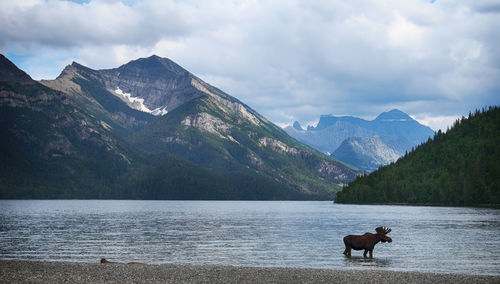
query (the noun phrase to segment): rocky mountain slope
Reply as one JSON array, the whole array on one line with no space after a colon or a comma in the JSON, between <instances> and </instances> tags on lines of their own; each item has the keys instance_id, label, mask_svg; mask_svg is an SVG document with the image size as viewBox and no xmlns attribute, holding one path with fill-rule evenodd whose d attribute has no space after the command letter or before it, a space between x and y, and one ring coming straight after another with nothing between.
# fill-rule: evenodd
<instances>
[{"instance_id":1,"label":"rocky mountain slope","mask_svg":"<svg viewBox=\"0 0 500 284\"><path fill-rule=\"evenodd\" d=\"M331 155L332 157L357 167L367 172L372 172L382 165L386 165L397 160L397 159L404 154L396 150L395 147L390 147L388 143L384 142L384 139L378 136L365 138L355 137L346 138L342 143Z\"/></svg>"},{"instance_id":2,"label":"rocky mountain slope","mask_svg":"<svg viewBox=\"0 0 500 284\"><path fill-rule=\"evenodd\" d=\"M196 87L192 80L200 80L183 68L167 58L163 58L153 55L153 56L132 61L118 68L99 71L103 78L103 82L107 88L120 96L124 97L131 107L158 115L163 115L188 101L189 101L202 95ZM130 98L139 98L135 100Z\"/></svg>"},{"instance_id":3,"label":"rocky mountain slope","mask_svg":"<svg viewBox=\"0 0 500 284\"><path fill-rule=\"evenodd\" d=\"M289 137L279 128L242 103L214 89L206 89L206 94L183 105L137 132L132 142L135 146L151 153L171 152L205 167L235 174L247 174L264 176L282 184L292 186L302 192L311 193L328 194L334 191L336 183L342 183L355 177L355 172L344 165L317 152L297 142Z\"/></svg>"},{"instance_id":4,"label":"rocky mountain slope","mask_svg":"<svg viewBox=\"0 0 500 284\"><path fill-rule=\"evenodd\" d=\"M364 171L370 172L382 165L392 162L405 153L426 140L434 134L433 130L426 126L422 125L403 112L395 109L381 114L375 119L370 121L350 116L339 117L330 115L322 115L316 127L309 126L304 131L298 123L293 127L288 127L284 130L291 136L325 153L330 153L335 158L352 165Z\"/></svg>"},{"instance_id":5,"label":"rocky mountain slope","mask_svg":"<svg viewBox=\"0 0 500 284\"><path fill-rule=\"evenodd\" d=\"M114 90L107 87L106 82L100 72L74 62L67 66L55 80L42 80L41 83L50 88L61 91L69 97L81 108L93 116L101 120L116 134L122 137L126 137L142 127L155 118L151 113L138 110L129 106L127 101L114 94Z\"/></svg>"},{"instance_id":6,"label":"rocky mountain slope","mask_svg":"<svg viewBox=\"0 0 500 284\"><path fill-rule=\"evenodd\" d=\"M117 196L126 196L156 198L215 199L317 199L332 198L342 184L354 179L357 174L355 170L300 143L246 105L234 98L211 86L168 59L153 56L136 60L115 69L93 70L76 63L67 66L56 80L42 81L45 86L59 91L52 91L63 95L73 106L93 119L109 136L124 145L123 155L134 157L124 171L123 177L118 180L120 188L113 189Z\"/></svg>"},{"instance_id":7,"label":"rocky mountain slope","mask_svg":"<svg viewBox=\"0 0 500 284\"><path fill-rule=\"evenodd\" d=\"M161 78L168 78L171 88L176 90L172 93L166 92L174 99L162 100L157 97L165 94L148 95L148 90L137 88L133 90L119 84L115 87L131 92L136 97L144 98L144 104L151 108L167 109L168 113L160 117L136 133L130 141L134 146L150 154L173 153L204 167L223 172L231 172L236 175L242 175L242 180L251 179L255 177L264 178L293 188L307 194L329 195L336 191L336 185L354 179L356 172L335 160L330 159L292 139L283 131L245 104L203 81L167 59L154 56L129 63L115 70L127 70L131 68L137 73L136 66L163 66L161 70L155 70L165 75ZM141 84L142 76L127 78L128 85L140 86L150 84L149 78L146 84ZM106 77L111 71L105 70Z\"/></svg>"}]
</instances>

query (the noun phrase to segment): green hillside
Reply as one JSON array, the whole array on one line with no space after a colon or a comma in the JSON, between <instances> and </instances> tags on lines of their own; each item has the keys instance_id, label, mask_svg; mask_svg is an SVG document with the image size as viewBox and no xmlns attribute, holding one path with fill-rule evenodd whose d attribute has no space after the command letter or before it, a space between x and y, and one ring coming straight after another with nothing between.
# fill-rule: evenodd
<instances>
[{"instance_id":1,"label":"green hillside","mask_svg":"<svg viewBox=\"0 0 500 284\"><path fill-rule=\"evenodd\" d=\"M0 58L2 64L8 66L1 71L21 77L24 73L24 79L19 81L7 80L10 76L0 76L0 198L65 198L94 197L105 192L122 175L126 172L130 163L136 158L129 153L123 142L116 138L98 121L80 109L62 93L48 88L32 80L23 72L7 62L4 58Z\"/></svg>"},{"instance_id":2,"label":"green hillside","mask_svg":"<svg viewBox=\"0 0 500 284\"><path fill-rule=\"evenodd\" d=\"M401 203L447 205L475 205L500 204L500 108L497 106L470 114L468 118L463 118L457 121L453 127L445 133L438 131L434 137L397 161L374 172L369 175L359 177L338 193L336 199L336 203Z\"/></svg>"}]
</instances>

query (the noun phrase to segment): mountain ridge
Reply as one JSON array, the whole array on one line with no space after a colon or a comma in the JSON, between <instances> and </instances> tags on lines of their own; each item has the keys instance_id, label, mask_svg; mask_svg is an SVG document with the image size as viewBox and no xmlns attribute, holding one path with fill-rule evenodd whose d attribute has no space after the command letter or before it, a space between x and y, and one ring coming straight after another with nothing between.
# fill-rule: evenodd
<instances>
[{"instance_id":1,"label":"mountain ridge","mask_svg":"<svg viewBox=\"0 0 500 284\"><path fill-rule=\"evenodd\" d=\"M2 81L6 81L20 83L31 83L34 81L28 74L21 70L3 55L1 53L0 56L0 77Z\"/></svg>"},{"instance_id":2,"label":"mountain ridge","mask_svg":"<svg viewBox=\"0 0 500 284\"><path fill-rule=\"evenodd\" d=\"M410 121L414 119L409 116L409 115L397 109L396 109L391 110L380 114L373 120L377 121Z\"/></svg>"},{"instance_id":3,"label":"mountain ridge","mask_svg":"<svg viewBox=\"0 0 500 284\"><path fill-rule=\"evenodd\" d=\"M342 163L330 158L290 137L280 128L237 99L208 84L170 60L153 56L132 61L117 68L100 70L94 70L75 62L67 66L55 80L43 80L41 87L54 89L70 101L73 107L86 113L114 138L125 146L123 154L130 160L115 176L114 184L97 196L100 186L96 186L92 194L83 192L84 188L73 188L79 195L95 198L127 198L248 199L331 199L342 184L354 178L358 172ZM156 114L132 107L130 99L149 110L166 107L164 112ZM1 191L1 196L19 196ZM72 194L63 191L66 197ZM160 74L151 70L161 70ZM49 111L42 108L41 113Z\"/></svg>"},{"instance_id":4,"label":"mountain ridge","mask_svg":"<svg viewBox=\"0 0 500 284\"><path fill-rule=\"evenodd\" d=\"M289 126L284 129L289 135L306 144L324 153L328 153L334 157L361 170L370 172L382 165L395 161L393 153L397 153L400 156L414 147L425 141L434 134L433 130L426 126L422 125L405 113L396 109L381 113L374 120L367 120L351 116L321 115L318 123L316 127L308 126L306 131ZM373 153L367 153L366 149L372 149ZM345 141L351 138L358 139L355 141ZM381 139L370 139L375 137L381 137L385 139ZM387 151L377 151L383 148L387 149ZM358 158L351 159L354 155ZM365 147L358 147L363 144ZM384 152L388 155L381 154Z\"/></svg>"}]
</instances>

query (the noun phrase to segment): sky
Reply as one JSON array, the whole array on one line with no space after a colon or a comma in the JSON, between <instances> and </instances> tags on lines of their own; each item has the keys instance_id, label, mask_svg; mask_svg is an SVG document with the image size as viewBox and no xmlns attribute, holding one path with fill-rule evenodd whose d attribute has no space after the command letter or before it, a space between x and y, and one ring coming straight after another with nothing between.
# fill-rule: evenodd
<instances>
[{"instance_id":1,"label":"sky","mask_svg":"<svg viewBox=\"0 0 500 284\"><path fill-rule=\"evenodd\" d=\"M299 121L303 126L316 124L321 114L348 115L372 119L382 112L397 108L435 130L444 130L458 118L483 107L500 104L500 1L482 0L469 1L427 0L341 0L319 1L277 0L184 0L95 0L73 1L43 0L0 1L0 52L35 79L55 79L64 67L74 61L94 69L114 68L138 58L153 55L169 58L212 85L239 99L278 125L283 126Z\"/></svg>"}]
</instances>

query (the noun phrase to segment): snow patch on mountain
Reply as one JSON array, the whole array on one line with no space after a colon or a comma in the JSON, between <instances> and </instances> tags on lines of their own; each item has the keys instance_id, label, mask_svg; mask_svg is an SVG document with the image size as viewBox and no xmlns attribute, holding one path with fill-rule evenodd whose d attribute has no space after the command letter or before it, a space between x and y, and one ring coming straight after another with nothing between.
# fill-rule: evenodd
<instances>
[{"instance_id":1,"label":"snow patch on mountain","mask_svg":"<svg viewBox=\"0 0 500 284\"><path fill-rule=\"evenodd\" d=\"M162 116L168 113L166 105L165 107L159 107L151 111L150 113L156 116Z\"/></svg>"},{"instance_id":2,"label":"snow patch on mountain","mask_svg":"<svg viewBox=\"0 0 500 284\"><path fill-rule=\"evenodd\" d=\"M137 97L133 97L130 93L126 93L122 91L118 86L114 91L115 93L131 107L137 110L149 113L156 116L162 116L168 113L169 112L165 109L168 107L159 107L152 110L151 110L147 107L144 104L144 98Z\"/></svg>"}]
</instances>

